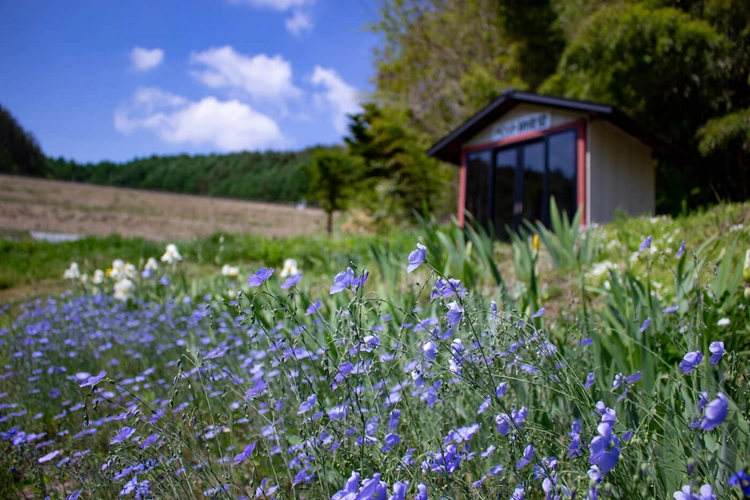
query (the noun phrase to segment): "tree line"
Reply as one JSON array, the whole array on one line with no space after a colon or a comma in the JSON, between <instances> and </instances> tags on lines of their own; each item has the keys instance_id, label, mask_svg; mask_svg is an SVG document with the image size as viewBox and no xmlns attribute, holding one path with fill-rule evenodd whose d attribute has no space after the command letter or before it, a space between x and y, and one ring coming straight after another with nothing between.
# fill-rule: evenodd
<instances>
[{"instance_id":1,"label":"tree line","mask_svg":"<svg viewBox=\"0 0 750 500\"><path fill-rule=\"evenodd\" d=\"M0 173L31 176L51 179L125 187L276 202L298 202L308 196L309 176L305 166L311 163L312 156L316 151L329 149L324 146L316 146L297 151L242 152L229 154L154 156L136 159L120 164L106 161L84 164L62 158L49 158L45 156L33 135L24 129L6 108L0 107Z\"/></svg>"}]
</instances>

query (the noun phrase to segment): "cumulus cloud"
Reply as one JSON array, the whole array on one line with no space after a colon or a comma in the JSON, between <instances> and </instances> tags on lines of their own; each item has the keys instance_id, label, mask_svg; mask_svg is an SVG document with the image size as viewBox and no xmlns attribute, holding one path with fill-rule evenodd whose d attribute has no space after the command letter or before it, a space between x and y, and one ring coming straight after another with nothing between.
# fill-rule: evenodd
<instances>
[{"instance_id":1,"label":"cumulus cloud","mask_svg":"<svg viewBox=\"0 0 750 500\"><path fill-rule=\"evenodd\" d=\"M282 145L284 140L277 123L271 118L254 110L248 105L237 100L221 101L212 96L203 98L199 101L191 101L181 96L167 92L157 88L140 88L130 101L116 109L114 116L114 127L122 133L128 134L140 129L148 130L154 133L163 141L171 144L210 145L222 151L233 151L251 149L258 149Z\"/></svg>"},{"instance_id":2,"label":"cumulus cloud","mask_svg":"<svg viewBox=\"0 0 750 500\"><path fill-rule=\"evenodd\" d=\"M305 11L298 9L296 9L291 17L287 18L285 22L286 29L295 36L298 36L307 31L311 31L313 26L312 19L310 12Z\"/></svg>"},{"instance_id":3,"label":"cumulus cloud","mask_svg":"<svg viewBox=\"0 0 750 500\"><path fill-rule=\"evenodd\" d=\"M246 4L253 7L273 9L282 12L294 8L302 7L312 5L315 0L229 0L230 2L236 4Z\"/></svg>"},{"instance_id":4,"label":"cumulus cloud","mask_svg":"<svg viewBox=\"0 0 750 500\"><path fill-rule=\"evenodd\" d=\"M347 115L359 112L360 107L357 90L346 83L338 74L335 70L323 68L320 66L316 66L311 77L311 81L314 85L325 88L324 90L316 94L315 98L318 103L330 110L334 127L339 133L345 133L347 129Z\"/></svg>"},{"instance_id":5,"label":"cumulus cloud","mask_svg":"<svg viewBox=\"0 0 750 500\"><path fill-rule=\"evenodd\" d=\"M230 46L212 48L202 52L191 53L190 62L195 65L202 65L206 69L193 71L192 75L204 84L213 88L223 88L243 91L255 98L280 101L286 98L299 96L302 92L292 84L292 68L290 63L280 56L269 57L264 54L259 54L252 57L238 53Z\"/></svg>"},{"instance_id":6,"label":"cumulus cloud","mask_svg":"<svg viewBox=\"0 0 750 500\"><path fill-rule=\"evenodd\" d=\"M280 12L285 12L289 10L293 10L292 16L287 18L285 22L286 29L295 36L298 36L304 32L312 30L313 24L310 9L316 0L229 0L230 3L239 4L245 4L253 7L274 10Z\"/></svg>"},{"instance_id":7,"label":"cumulus cloud","mask_svg":"<svg viewBox=\"0 0 750 500\"><path fill-rule=\"evenodd\" d=\"M151 49L147 49L137 46L130 51L130 57L133 69L140 72L147 72L159 66L162 62L164 58L164 50L157 48Z\"/></svg>"}]
</instances>

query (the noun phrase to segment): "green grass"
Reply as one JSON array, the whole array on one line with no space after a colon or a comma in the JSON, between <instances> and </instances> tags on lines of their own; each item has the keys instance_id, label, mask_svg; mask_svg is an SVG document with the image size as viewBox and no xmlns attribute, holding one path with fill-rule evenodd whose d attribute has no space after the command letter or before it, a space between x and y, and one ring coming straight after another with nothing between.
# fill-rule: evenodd
<instances>
[{"instance_id":1,"label":"green grass","mask_svg":"<svg viewBox=\"0 0 750 500\"><path fill-rule=\"evenodd\" d=\"M176 242L186 262L183 271L188 279L214 275L224 263L243 267L263 265L280 268L286 258L295 258L304 272L315 274L327 274L347 267L352 262L366 262L371 243L381 243L399 253L409 252L416 238L415 234L406 232L385 237L365 236L341 236L331 239L324 237L297 237L276 239L253 235L218 234L205 238ZM10 296L15 301L28 298L28 290L43 294L48 285L52 291L66 285L61 273L73 262L78 263L82 273L92 274L95 269L106 270L117 258L136 264L140 269L149 257L159 258L164 252L164 244L137 238L114 236L103 238L89 237L73 242L53 243L26 239L15 233L8 239L0 240L0 292L5 291L6 301L0 296L0 303L9 301Z\"/></svg>"},{"instance_id":2,"label":"green grass","mask_svg":"<svg viewBox=\"0 0 750 500\"><path fill-rule=\"evenodd\" d=\"M286 258L295 258L305 274L330 276L354 262L365 263L379 272L393 274L387 268L398 264L424 234L406 231L384 236L338 236L331 239L321 236L312 237L306 236L276 239L253 235L219 234L206 238L177 242L186 262L182 269L188 279L199 279L215 275L218 267L225 263L242 266L244 272L261 265L280 268ZM56 291L66 286L61 273L73 262L78 262L82 272L91 274L96 269L107 269L117 257L140 267L150 257L160 258L165 245L139 238L124 238L117 236L102 238L89 237L75 242L53 243L24 239L20 233L6 234L7 239L0 241L0 303L21 300L33 295L44 294L46 290ZM682 240L699 243L715 236L715 241L708 248L708 260L718 260L735 241L733 249L735 259L750 247L750 203L719 205L701 213L674 219L666 217L621 218L603 227L590 271L596 263L607 261L619 263L622 268L646 236L654 236L654 254L674 255ZM569 274L555 269L547 254L540 257L540 281L543 300L566 300ZM512 264L510 245L497 242L494 251L494 259L511 289L522 279L522 270ZM496 286L489 269L475 266L475 276L462 276L464 280L478 280L478 285ZM660 286L670 287L671 274L668 268L657 268L651 278ZM450 229L440 229L444 236L435 238L441 244L459 248L461 235L449 235ZM474 264L484 266L475 246L466 241L463 251ZM455 275L466 263L453 255L445 270ZM648 266L648 260L641 257L631 262L631 266ZM601 280L589 273L588 277L598 285L605 280L605 275Z\"/></svg>"}]
</instances>

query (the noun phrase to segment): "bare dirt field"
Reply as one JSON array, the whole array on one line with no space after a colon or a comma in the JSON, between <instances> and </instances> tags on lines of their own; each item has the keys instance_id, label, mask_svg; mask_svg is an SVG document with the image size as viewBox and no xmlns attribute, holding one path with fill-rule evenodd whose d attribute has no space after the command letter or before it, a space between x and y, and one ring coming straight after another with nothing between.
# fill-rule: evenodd
<instances>
[{"instance_id":1,"label":"bare dirt field","mask_svg":"<svg viewBox=\"0 0 750 500\"><path fill-rule=\"evenodd\" d=\"M309 234L325 229L325 213L318 209L298 210L295 206L156 192L4 175L0 175L0 230L21 231L40 231L81 235L105 236L117 233L125 237L141 237L157 241L184 240L196 236L207 236L217 232L252 233L275 237Z\"/></svg>"}]
</instances>

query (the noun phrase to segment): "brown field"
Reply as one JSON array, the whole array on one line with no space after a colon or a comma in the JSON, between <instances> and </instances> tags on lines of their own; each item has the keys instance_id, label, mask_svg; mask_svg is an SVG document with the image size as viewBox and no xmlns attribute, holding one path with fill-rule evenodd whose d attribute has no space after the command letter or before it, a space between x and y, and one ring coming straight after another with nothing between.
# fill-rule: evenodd
<instances>
[{"instance_id":1,"label":"brown field","mask_svg":"<svg viewBox=\"0 0 750 500\"><path fill-rule=\"evenodd\" d=\"M195 236L207 236L216 232L253 233L274 237L301 235L319 231L325 228L325 215L322 210L308 208L302 211L290 205L255 202L168 193L0 175L0 231L40 231L80 235L106 236L112 234L119 234L125 237L141 237L158 241L185 240Z\"/></svg>"}]
</instances>

